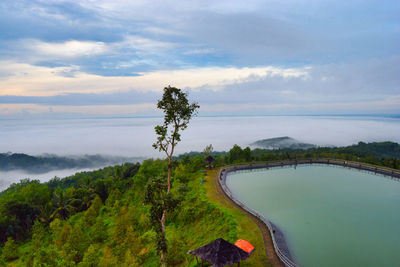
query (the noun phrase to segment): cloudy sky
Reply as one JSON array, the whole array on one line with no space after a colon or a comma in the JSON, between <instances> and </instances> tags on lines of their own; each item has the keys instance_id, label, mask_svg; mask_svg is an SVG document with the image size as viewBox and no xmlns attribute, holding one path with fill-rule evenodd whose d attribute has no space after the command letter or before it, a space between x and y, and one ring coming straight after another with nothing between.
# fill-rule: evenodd
<instances>
[{"instance_id":1,"label":"cloudy sky","mask_svg":"<svg viewBox=\"0 0 400 267\"><path fill-rule=\"evenodd\" d=\"M160 1L96 0L1 0L0 5L0 118L35 116L136 116L156 114L155 104L165 86L170 85L187 90L191 99L200 102L202 115L230 114L400 114L400 4L399 0L387 1L360 0L344 1L291 0L251 1L184 1L164 0Z\"/></svg>"}]
</instances>

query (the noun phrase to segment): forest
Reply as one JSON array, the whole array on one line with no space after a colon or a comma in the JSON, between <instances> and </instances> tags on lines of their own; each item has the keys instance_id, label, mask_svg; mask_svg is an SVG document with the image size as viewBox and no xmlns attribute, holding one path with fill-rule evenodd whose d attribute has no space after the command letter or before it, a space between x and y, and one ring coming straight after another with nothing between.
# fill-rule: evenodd
<instances>
[{"instance_id":1,"label":"forest","mask_svg":"<svg viewBox=\"0 0 400 267\"><path fill-rule=\"evenodd\" d=\"M98 168L104 166L120 164L125 162L129 162L142 160L142 158L132 158L112 156L94 155L68 156L62 156L47 154L36 156L29 155L22 153L13 153L9 152L7 153L0 153L0 171L23 170L32 173L45 173L53 170L68 169Z\"/></svg>"},{"instance_id":2,"label":"forest","mask_svg":"<svg viewBox=\"0 0 400 267\"><path fill-rule=\"evenodd\" d=\"M160 260L157 239L157 230L152 222L152 210L155 206L148 199L151 192L158 194L154 186L159 179L165 180L169 161L149 159L140 164L126 163L89 172L82 172L63 179L55 178L46 183L41 183L36 180L24 180L12 185L0 194L0 266L160 266ZM167 217L166 228L167 251L165 261L167 266L198 266L193 257L185 252L222 237L233 243L237 238L239 227L236 219L229 212L207 200L203 182L205 175L204 153L191 153L174 158L172 164L172 177L171 198L174 204ZM399 144L385 142L383 143L363 143L343 148L314 148L306 150L269 150L242 148L236 145L228 152L213 153L216 159L217 166L234 163L249 163L257 161L317 157L341 158L396 168L399 169ZM243 266L252 266L248 263L243 262ZM167 185L161 183L162 188Z\"/></svg>"},{"instance_id":3,"label":"forest","mask_svg":"<svg viewBox=\"0 0 400 267\"><path fill-rule=\"evenodd\" d=\"M39 181L24 180L13 185L0 195L0 236L2 244L0 266L20 266L144 266L159 266L159 260L154 242L155 231L153 229L148 215L150 206L144 203L146 187L154 177L159 177L165 174L167 162L163 160L148 160L140 164L126 164L102 169L97 171L80 173L65 179L54 179L42 185ZM167 235L169 250L166 260L168 266L180 265L188 266L196 263L192 256L186 255L187 251L208 242L212 238L225 237L233 243L236 237L236 224L232 216L205 200L200 181L203 175L201 171L204 165L202 157L195 157L187 161L174 162L174 176L172 193L179 203L177 209L170 214L167 221Z\"/></svg>"},{"instance_id":4,"label":"forest","mask_svg":"<svg viewBox=\"0 0 400 267\"><path fill-rule=\"evenodd\" d=\"M259 162L279 160L294 159L326 158L356 161L397 169L400 169L400 145L393 142L374 142L370 143L360 142L357 144L344 147L314 147L306 149L295 149L291 148L277 149L262 149L258 148L254 149L250 149L250 147L242 148L235 144L228 152L213 152L211 153L217 161L217 165L231 164L245 162ZM201 155L201 152L190 152L178 156L177 159L199 155Z\"/></svg>"}]
</instances>

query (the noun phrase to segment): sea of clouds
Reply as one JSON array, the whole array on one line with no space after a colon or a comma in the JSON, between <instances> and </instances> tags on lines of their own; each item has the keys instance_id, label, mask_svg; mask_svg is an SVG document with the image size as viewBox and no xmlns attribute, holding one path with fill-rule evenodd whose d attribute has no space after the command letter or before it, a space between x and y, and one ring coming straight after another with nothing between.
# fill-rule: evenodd
<instances>
[{"instance_id":1,"label":"sea of clouds","mask_svg":"<svg viewBox=\"0 0 400 267\"><path fill-rule=\"evenodd\" d=\"M300 141L321 146L344 146L354 144L360 141L368 142L381 141L392 141L400 143L400 118L376 116L257 116L247 116L217 117L196 117L191 121L189 126L182 134L182 140L177 147L176 154L193 151L202 151L206 145L212 144L216 151L227 151L235 144L246 146L257 140L274 137L289 136ZM40 155L46 153L61 155L72 155L95 154L132 157L164 157L164 155L153 149L151 144L155 141L154 126L162 123L162 118L89 118L85 119L42 119L20 120L1 120L0 143L1 152L24 153L34 155ZM22 178L35 178L45 181L55 176L63 177L75 173L78 169L54 171L39 175L17 172L0 172L0 190Z\"/></svg>"}]
</instances>

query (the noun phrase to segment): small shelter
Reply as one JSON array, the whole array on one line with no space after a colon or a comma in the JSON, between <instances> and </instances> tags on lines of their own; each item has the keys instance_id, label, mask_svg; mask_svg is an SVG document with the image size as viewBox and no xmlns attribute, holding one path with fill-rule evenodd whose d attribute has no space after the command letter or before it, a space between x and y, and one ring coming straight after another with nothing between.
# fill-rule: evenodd
<instances>
[{"instance_id":1,"label":"small shelter","mask_svg":"<svg viewBox=\"0 0 400 267\"><path fill-rule=\"evenodd\" d=\"M210 155L206 157L204 161L208 164L208 168L211 168L211 164L216 161L211 155Z\"/></svg>"},{"instance_id":2,"label":"small shelter","mask_svg":"<svg viewBox=\"0 0 400 267\"><path fill-rule=\"evenodd\" d=\"M215 267L221 267L229 264L238 263L238 266L240 266L240 261L249 258L250 254L238 247L221 238L220 238L208 244L194 250L187 252L194 255L198 257L202 260L202 267L203 265L203 261L206 261L210 263Z\"/></svg>"},{"instance_id":3,"label":"small shelter","mask_svg":"<svg viewBox=\"0 0 400 267\"><path fill-rule=\"evenodd\" d=\"M235 245L240 248L249 253L250 255L254 250L255 248L254 247L251 243L246 240L240 239L236 241L234 245Z\"/></svg>"}]
</instances>

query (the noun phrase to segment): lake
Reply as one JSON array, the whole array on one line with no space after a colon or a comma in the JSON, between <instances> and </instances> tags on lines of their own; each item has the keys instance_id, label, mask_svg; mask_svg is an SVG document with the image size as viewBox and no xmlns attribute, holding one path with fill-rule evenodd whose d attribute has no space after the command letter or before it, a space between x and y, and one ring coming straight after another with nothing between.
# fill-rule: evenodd
<instances>
[{"instance_id":1,"label":"lake","mask_svg":"<svg viewBox=\"0 0 400 267\"><path fill-rule=\"evenodd\" d=\"M283 232L295 262L302 266L398 266L400 261L400 211L400 182L380 175L358 170L335 166L313 164L294 167L272 168L268 170L230 173L227 178L226 184L237 198L251 208L262 214L271 221L279 226Z\"/></svg>"}]
</instances>

